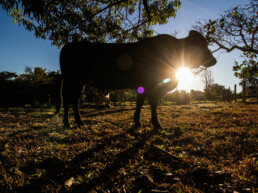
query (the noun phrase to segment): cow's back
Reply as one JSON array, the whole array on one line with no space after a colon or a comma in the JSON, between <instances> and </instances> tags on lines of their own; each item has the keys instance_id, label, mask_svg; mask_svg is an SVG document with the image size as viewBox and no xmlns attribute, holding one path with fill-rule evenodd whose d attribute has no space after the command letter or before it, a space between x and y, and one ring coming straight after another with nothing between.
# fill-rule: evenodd
<instances>
[{"instance_id":1,"label":"cow's back","mask_svg":"<svg viewBox=\"0 0 258 193\"><path fill-rule=\"evenodd\" d=\"M131 79L133 72L133 60L131 56L136 44L122 44L100 43L78 42L73 42L65 45L61 51L60 56L60 66L63 77L67 77L75 79L80 79L85 82L89 81L93 81L97 87L110 87L119 88L127 82L127 79ZM125 87L129 87L126 84Z\"/></svg>"},{"instance_id":2,"label":"cow's back","mask_svg":"<svg viewBox=\"0 0 258 193\"><path fill-rule=\"evenodd\" d=\"M136 43L124 43L120 44L114 43L101 43L79 42L74 42L66 44L61 51L60 58L60 64L62 75L65 77L71 77L74 79L81 79L86 82L92 80L95 82L97 87L113 87L114 89L123 88L131 88L141 84L155 83L161 80L165 77L171 62L171 54L178 43L178 40L169 35L159 35L154 37L144 39Z\"/></svg>"}]
</instances>

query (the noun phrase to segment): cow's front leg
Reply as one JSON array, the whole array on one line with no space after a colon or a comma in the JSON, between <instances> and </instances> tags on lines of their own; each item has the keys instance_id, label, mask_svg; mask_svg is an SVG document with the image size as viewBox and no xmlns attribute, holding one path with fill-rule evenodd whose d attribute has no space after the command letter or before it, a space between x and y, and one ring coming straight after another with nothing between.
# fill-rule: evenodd
<instances>
[{"instance_id":1,"label":"cow's front leg","mask_svg":"<svg viewBox=\"0 0 258 193\"><path fill-rule=\"evenodd\" d=\"M81 118L78 105L78 100L76 100L73 104L73 108L74 112L75 120L78 125L79 126L80 126L84 125L83 120L82 122Z\"/></svg>"},{"instance_id":2,"label":"cow's front leg","mask_svg":"<svg viewBox=\"0 0 258 193\"><path fill-rule=\"evenodd\" d=\"M160 124L159 123L157 116L157 109L158 103L158 99L154 98L150 98L149 101L151 109L151 121L153 125L155 130L161 129L162 128Z\"/></svg>"},{"instance_id":3,"label":"cow's front leg","mask_svg":"<svg viewBox=\"0 0 258 193\"><path fill-rule=\"evenodd\" d=\"M138 94L137 95L136 106L136 110L134 116L134 122L136 127L141 127L140 119L140 115L141 109L144 103L145 97L144 95Z\"/></svg>"}]
</instances>

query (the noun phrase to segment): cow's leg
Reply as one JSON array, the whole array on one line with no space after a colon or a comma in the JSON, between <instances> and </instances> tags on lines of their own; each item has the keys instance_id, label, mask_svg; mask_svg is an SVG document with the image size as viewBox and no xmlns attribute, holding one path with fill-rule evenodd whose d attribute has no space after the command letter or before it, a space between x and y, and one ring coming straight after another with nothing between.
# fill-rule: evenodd
<instances>
[{"instance_id":1,"label":"cow's leg","mask_svg":"<svg viewBox=\"0 0 258 193\"><path fill-rule=\"evenodd\" d=\"M140 127L141 126L140 119L140 115L141 109L144 103L145 97L144 95L138 94L137 94L136 109L134 116L134 122L136 127Z\"/></svg>"},{"instance_id":2,"label":"cow's leg","mask_svg":"<svg viewBox=\"0 0 258 193\"><path fill-rule=\"evenodd\" d=\"M83 125L83 120L82 122L79 110L79 100L82 93L83 87L84 86L76 86L74 90L73 101L72 103L74 112L75 119L76 123L80 126Z\"/></svg>"},{"instance_id":3,"label":"cow's leg","mask_svg":"<svg viewBox=\"0 0 258 193\"><path fill-rule=\"evenodd\" d=\"M79 126L83 125L83 120L82 122L79 110L79 104L78 103L79 99L73 102L73 108L74 112L75 120L78 125Z\"/></svg>"},{"instance_id":4,"label":"cow's leg","mask_svg":"<svg viewBox=\"0 0 258 193\"><path fill-rule=\"evenodd\" d=\"M56 104L55 111L54 115L58 115L60 113L61 107L61 100L59 99L57 99Z\"/></svg>"},{"instance_id":5,"label":"cow's leg","mask_svg":"<svg viewBox=\"0 0 258 193\"><path fill-rule=\"evenodd\" d=\"M159 129L162 128L160 124L159 123L157 116L157 109L158 103L158 99L154 97L155 98L150 97L149 99L149 103L151 108L151 121L154 126L155 129Z\"/></svg>"},{"instance_id":6,"label":"cow's leg","mask_svg":"<svg viewBox=\"0 0 258 193\"><path fill-rule=\"evenodd\" d=\"M64 128L70 128L69 117L69 112L68 114L69 109L69 105L68 101L64 100L63 105L64 105L64 109L63 120Z\"/></svg>"},{"instance_id":7,"label":"cow's leg","mask_svg":"<svg viewBox=\"0 0 258 193\"><path fill-rule=\"evenodd\" d=\"M69 117L69 107L71 103L71 91L72 93L71 89L72 87L70 83L69 85L69 81L67 81L63 80L62 89L62 97L64 109L63 120L64 128L70 128Z\"/></svg>"}]
</instances>

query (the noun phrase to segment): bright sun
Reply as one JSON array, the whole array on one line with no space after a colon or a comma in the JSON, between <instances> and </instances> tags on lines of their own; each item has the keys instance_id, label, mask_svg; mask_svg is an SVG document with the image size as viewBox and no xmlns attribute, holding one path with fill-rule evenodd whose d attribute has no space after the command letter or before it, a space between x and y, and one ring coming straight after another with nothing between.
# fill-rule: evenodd
<instances>
[{"instance_id":1,"label":"bright sun","mask_svg":"<svg viewBox=\"0 0 258 193\"><path fill-rule=\"evenodd\" d=\"M180 90L188 90L189 88L189 84L194 80L194 76L190 69L185 67L183 67L179 69L176 73L176 78L177 78L179 82L177 88Z\"/></svg>"}]
</instances>

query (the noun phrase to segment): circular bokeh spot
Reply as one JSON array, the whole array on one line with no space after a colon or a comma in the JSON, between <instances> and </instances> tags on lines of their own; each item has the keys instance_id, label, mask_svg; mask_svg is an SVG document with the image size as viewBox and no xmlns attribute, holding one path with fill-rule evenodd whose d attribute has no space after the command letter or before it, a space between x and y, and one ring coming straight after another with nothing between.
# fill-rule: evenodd
<instances>
[{"instance_id":1,"label":"circular bokeh spot","mask_svg":"<svg viewBox=\"0 0 258 193\"><path fill-rule=\"evenodd\" d=\"M138 87L137 90L138 95L139 94L143 94L144 92L144 87Z\"/></svg>"}]
</instances>

